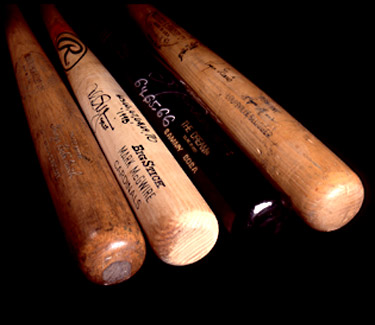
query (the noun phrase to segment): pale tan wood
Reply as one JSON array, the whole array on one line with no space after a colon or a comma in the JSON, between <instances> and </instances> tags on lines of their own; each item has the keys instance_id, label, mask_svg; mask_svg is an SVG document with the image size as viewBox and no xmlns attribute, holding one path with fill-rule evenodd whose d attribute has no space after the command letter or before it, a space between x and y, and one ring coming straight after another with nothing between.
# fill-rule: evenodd
<instances>
[{"instance_id":1,"label":"pale tan wood","mask_svg":"<svg viewBox=\"0 0 375 325\"><path fill-rule=\"evenodd\" d=\"M342 227L358 213L364 199L364 191L361 181L355 173L321 142L273 100L240 73L179 26L151 5L138 5L128 5L130 13L140 26L161 56L207 105L211 113L234 140L260 168L266 176L290 198L295 209L310 226L318 230L329 231Z\"/></svg>"},{"instance_id":2,"label":"pale tan wood","mask_svg":"<svg viewBox=\"0 0 375 325\"><path fill-rule=\"evenodd\" d=\"M73 90L108 160L139 220L155 252L164 262L175 265L184 265L192 263L204 257L214 246L218 235L218 225L215 215L144 117L110 74L89 49L83 50L79 53L66 52L70 45L62 37L67 37L79 47L84 46L53 6L43 6L43 16L51 37L57 49L60 48L59 55ZM155 169L150 176L150 165Z\"/></svg>"},{"instance_id":3,"label":"pale tan wood","mask_svg":"<svg viewBox=\"0 0 375 325\"><path fill-rule=\"evenodd\" d=\"M35 38L19 10L16 6L9 6L9 18L6 25L6 35L13 65L21 96L36 151L52 198L68 241L83 271L90 280L99 284L112 284L121 282L129 278L139 270L143 263L146 251L144 237L130 208L91 131L70 94Z\"/></svg>"}]
</instances>

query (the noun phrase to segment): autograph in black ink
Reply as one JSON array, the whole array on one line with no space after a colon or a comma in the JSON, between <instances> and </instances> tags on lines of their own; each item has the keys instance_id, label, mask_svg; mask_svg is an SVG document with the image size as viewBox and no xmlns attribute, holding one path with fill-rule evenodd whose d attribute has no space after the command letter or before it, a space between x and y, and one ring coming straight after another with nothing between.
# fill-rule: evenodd
<instances>
[{"instance_id":1,"label":"autograph in black ink","mask_svg":"<svg viewBox=\"0 0 375 325\"><path fill-rule=\"evenodd\" d=\"M109 127L113 132L114 128L106 114L110 109L108 103L111 99L110 95L105 93L100 89L98 89L98 84L95 83L92 91L88 95L88 99L93 110L97 113L92 118L94 132L96 132L96 127L98 123L106 131Z\"/></svg>"}]
</instances>

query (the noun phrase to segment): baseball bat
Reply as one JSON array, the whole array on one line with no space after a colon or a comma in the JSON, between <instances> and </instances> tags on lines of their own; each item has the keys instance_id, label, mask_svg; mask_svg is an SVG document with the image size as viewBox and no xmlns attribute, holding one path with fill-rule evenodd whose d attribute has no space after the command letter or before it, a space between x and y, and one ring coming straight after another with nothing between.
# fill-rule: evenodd
<instances>
[{"instance_id":1,"label":"baseball bat","mask_svg":"<svg viewBox=\"0 0 375 325\"><path fill-rule=\"evenodd\" d=\"M124 190L153 249L160 259L169 264L176 265L184 265L192 263L204 257L213 247L217 239L219 227L215 216L206 202L144 117L128 96L91 51L87 48L63 19L55 7L51 5L44 5L42 9L44 20L73 90L113 170Z\"/></svg>"},{"instance_id":2,"label":"baseball bat","mask_svg":"<svg viewBox=\"0 0 375 325\"><path fill-rule=\"evenodd\" d=\"M345 163L279 105L238 71L153 6L145 4L128 5L129 13L147 36L158 53L177 74L185 81L207 106L210 112L219 122L222 127L248 156L274 184L287 195L296 211L309 226L321 231L331 231L346 225L358 212L363 202L364 190L361 180Z\"/></svg>"},{"instance_id":3,"label":"baseball bat","mask_svg":"<svg viewBox=\"0 0 375 325\"><path fill-rule=\"evenodd\" d=\"M131 20L122 20L113 11L110 16L104 15L99 26L95 23L80 25L80 35L90 42L90 47L129 95L154 128L219 218L227 230L237 236L240 234L246 236L257 234L272 235L279 233L292 213L281 196L261 174L249 159L243 155L234 143L189 93L182 83L158 60L147 42ZM234 170L241 170L241 177L233 177Z\"/></svg>"},{"instance_id":4,"label":"baseball bat","mask_svg":"<svg viewBox=\"0 0 375 325\"><path fill-rule=\"evenodd\" d=\"M28 123L39 161L58 215L68 242L84 274L92 281L99 284L108 285L124 281L137 272L142 265L145 257L145 241L137 222L120 188L91 131L70 94L37 41L18 7L14 5L9 5L6 27L6 36L13 66Z\"/></svg>"}]
</instances>

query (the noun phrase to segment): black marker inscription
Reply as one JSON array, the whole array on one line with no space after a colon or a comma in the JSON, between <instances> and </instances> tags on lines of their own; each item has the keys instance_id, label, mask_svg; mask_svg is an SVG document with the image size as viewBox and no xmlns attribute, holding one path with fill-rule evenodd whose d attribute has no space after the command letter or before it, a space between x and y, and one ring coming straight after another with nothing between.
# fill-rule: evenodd
<instances>
[{"instance_id":1,"label":"black marker inscription","mask_svg":"<svg viewBox=\"0 0 375 325\"><path fill-rule=\"evenodd\" d=\"M98 89L98 84L95 83L93 88L88 95L88 99L91 106L93 110L97 113L92 118L94 132L96 132L96 125L99 124L105 131L110 128L113 132L114 128L106 114L110 109L108 103L111 99L110 95L105 93L100 89Z\"/></svg>"},{"instance_id":2,"label":"black marker inscription","mask_svg":"<svg viewBox=\"0 0 375 325\"><path fill-rule=\"evenodd\" d=\"M235 108L248 120L265 136L268 138L272 136L273 134L272 130L269 129L268 126L263 123L252 111L248 109L242 104L240 100L236 99L232 94L228 94L224 97L227 102L228 102Z\"/></svg>"},{"instance_id":3,"label":"black marker inscription","mask_svg":"<svg viewBox=\"0 0 375 325\"><path fill-rule=\"evenodd\" d=\"M184 56L187 52L196 48L199 46L199 42L197 41L193 41L188 44L185 45L181 50L178 56L181 62L183 61L183 58Z\"/></svg>"},{"instance_id":4,"label":"black marker inscription","mask_svg":"<svg viewBox=\"0 0 375 325\"><path fill-rule=\"evenodd\" d=\"M224 67L220 68L217 66L223 64L221 63L214 63L210 61L211 62L204 63L208 66L207 67L211 69L217 73L225 80L228 82L229 82L233 81L236 77L232 71L227 67Z\"/></svg>"},{"instance_id":5,"label":"black marker inscription","mask_svg":"<svg viewBox=\"0 0 375 325\"><path fill-rule=\"evenodd\" d=\"M122 105L119 110L116 114L122 118L122 123L127 124L130 120L130 124L133 124L140 129L140 133L144 135L148 141L155 143L158 141L158 138L151 128L148 124L138 112L138 111L134 109L133 105L127 98L127 97L121 94L116 94L117 98L118 98Z\"/></svg>"}]
</instances>

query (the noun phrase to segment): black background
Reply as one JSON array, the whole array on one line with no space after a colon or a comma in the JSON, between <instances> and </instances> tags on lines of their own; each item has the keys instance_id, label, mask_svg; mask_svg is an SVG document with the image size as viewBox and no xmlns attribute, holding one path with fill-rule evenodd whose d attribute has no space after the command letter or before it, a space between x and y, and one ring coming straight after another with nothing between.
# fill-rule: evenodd
<instances>
[{"instance_id":1,"label":"black background","mask_svg":"<svg viewBox=\"0 0 375 325\"><path fill-rule=\"evenodd\" d=\"M231 316L242 310L251 320L254 312L261 310L266 318L273 314L291 316L302 310L313 316L322 311L345 315L353 310L354 303L361 306L359 315L368 310L367 303L373 302L374 246L373 223L373 179L374 119L372 42L370 7L342 3L338 6L304 2L296 5L277 4L265 2L260 5L241 3L206 4L174 2L157 6L205 44L233 65L280 104L346 162L362 179L366 192L364 205L355 219L342 229L331 233L315 232L297 221L287 232L276 238L255 238L246 244L235 240L222 231L218 243L207 257L191 266L181 267L169 266L158 260L150 248L143 267L133 278L119 285L103 287L90 283L79 270L68 249L36 157L13 72L4 35L1 36L1 108L2 178L3 190L1 216L4 242L2 263L3 277L9 303L25 310L32 305L32 316L41 317L50 308L55 308L63 314L75 310L90 314L123 314L125 320L137 306L142 308L144 318L177 314L196 317L205 311L210 315ZM92 3L86 5L69 4L59 5L66 18L79 14L81 18L80 24L94 20L98 25L111 4ZM37 5L22 5L24 12L41 44L55 65L60 67L40 18ZM148 314L149 307L154 307L152 314ZM331 307L338 302L338 308Z\"/></svg>"}]
</instances>

